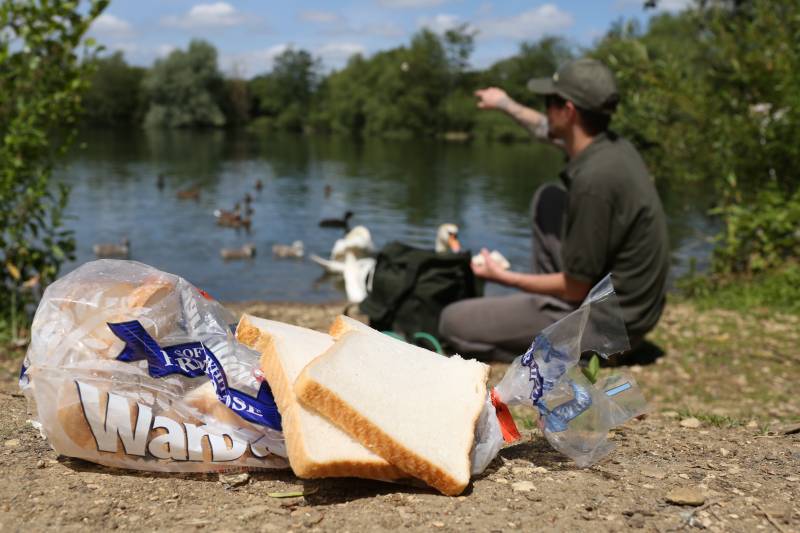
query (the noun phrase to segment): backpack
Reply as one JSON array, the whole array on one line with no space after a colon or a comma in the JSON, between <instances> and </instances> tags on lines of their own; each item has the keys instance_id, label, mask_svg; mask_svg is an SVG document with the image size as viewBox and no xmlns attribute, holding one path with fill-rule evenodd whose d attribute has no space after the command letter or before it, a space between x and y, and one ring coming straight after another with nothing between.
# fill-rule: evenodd
<instances>
[{"instance_id":1,"label":"backpack","mask_svg":"<svg viewBox=\"0 0 800 533\"><path fill-rule=\"evenodd\" d=\"M411 338L416 332L424 332L438 336L439 317L444 307L461 299L482 296L483 284L474 275L470 266L471 254L467 251L459 253L438 253L431 250L417 248L395 241L384 246L377 255L371 289L366 298L360 305L360 311L369 317L371 327L380 330L393 330Z\"/></svg>"}]
</instances>

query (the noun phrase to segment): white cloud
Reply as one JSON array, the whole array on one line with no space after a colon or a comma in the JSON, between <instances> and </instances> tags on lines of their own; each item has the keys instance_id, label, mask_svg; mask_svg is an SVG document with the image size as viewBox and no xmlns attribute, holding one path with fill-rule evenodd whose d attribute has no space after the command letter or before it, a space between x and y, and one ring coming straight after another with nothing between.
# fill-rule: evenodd
<instances>
[{"instance_id":1,"label":"white cloud","mask_svg":"<svg viewBox=\"0 0 800 533\"><path fill-rule=\"evenodd\" d=\"M247 78L266 73L271 70L276 57L291 47L289 43L280 43L264 49L232 54L222 54L220 58L220 65L222 70L227 74Z\"/></svg>"},{"instance_id":2,"label":"white cloud","mask_svg":"<svg viewBox=\"0 0 800 533\"><path fill-rule=\"evenodd\" d=\"M310 10L301 12L299 16L302 21L320 24L332 24L341 22L341 18L338 14L331 12Z\"/></svg>"},{"instance_id":3,"label":"white cloud","mask_svg":"<svg viewBox=\"0 0 800 533\"><path fill-rule=\"evenodd\" d=\"M437 33L443 33L458 26L460 22L458 16L447 14L438 14L432 17L420 17L417 22L418 27L426 27Z\"/></svg>"},{"instance_id":4,"label":"white cloud","mask_svg":"<svg viewBox=\"0 0 800 533\"><path fill-rule=\"evenodd\" d=\"M184 16L166 16L161 19L161 24L165 26L183 28L187 29L231 27L244 24L248 19L244 14L238 11L232 5L225 2L217 2L210 4L200 4L194 5Z\"/></svg>"},{"instance_id":5,"label":"white cloud","mask_svg":"<svg viewBox=\"0 0 800 533\"><path fill-rule=\"evenodd\" d=\"M101 36L115 37L128 36L133 35L133 28L127 21L110 14L102 14L92 23L90 31L94 34Z\"/></svg>"},{"instance_id":6,"label":"white cloud","mask_svg":"<svg viewBox=\"0 0 800 533\"><path fill-rule=\"evenodd\" d=\"M438 6L448 1L449 0L379 0L380 5L390 8L425 8Z\"/></svg>"},{"instance_id":7,"label":"white cloud","mask_svg":"<svg viewBox=\"0 0 800 533\"><path fill-rule=\"evenodd\" d=\"M693 6L694 0L659 0L657 4L656 10L661 11L678 12ZM640 10L644 10L644 0L617 0L614 5L614 8L619 11L634 8L639 8Z\"/></svg>"},{"instance_id":8,"label":"white cloud","mask_svg":"<svg viewBox=\"0 0 800 533\"><path fill-rule=\"evenodd\" d=\"M334 68L338 68L346 64L347 60L352 56L356 54L366 55L366 48L361 44L349 42L342 42L340 43L329 43L322 46L317 49L314 54L322 59L324 68L329 69Z\"/></svg>"},{"instance_id":9,"label":"white cloud","mask_svg":"<svg viewBox=\"0 0 800 533\"><path fill-rule=\"evenodd\" d=\"M490 19L477 23L478 39L498 39L535 40L549 34L557 33L571 27L574 21L570 13L563 11L553 4L546 4L510 17Z\"/></svg>"}]
</instances>

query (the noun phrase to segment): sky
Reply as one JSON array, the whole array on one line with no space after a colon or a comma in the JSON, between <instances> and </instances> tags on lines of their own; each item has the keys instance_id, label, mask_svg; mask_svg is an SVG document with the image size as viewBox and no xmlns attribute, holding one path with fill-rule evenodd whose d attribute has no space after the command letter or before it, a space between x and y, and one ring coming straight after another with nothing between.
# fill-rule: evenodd
<instances>
[{"instance_id":1,"label":"sky","mask_svg":"<svg viewBox=\"0 0 800 533\"><path fill-rule=\"evenodd\" d=\"M496 61L515 54L521 42L534 41L546 35L564 36L571 44L588 47L619 18L644 20L654 12L642 10L643 0L552 0L544 2L531 0L357 0L339 1L307 0L282 1L266 0L112 0L108 8L93 24L89 34L111 51L122 50L129 63L147 66L176 48L184 48L194 38L203 38L218 49L220 68L228 75L250 77L271 70L273 58L290 47L307 50L321 59L326 70L341 68L353 53L369 54L407 44L414 33L424 27L440 33L463 23L478 31L470 64L475 68L484 68ZM658 11L677 11L686 7L692 0L660 0Z\"/></svg>"}]
</instances>

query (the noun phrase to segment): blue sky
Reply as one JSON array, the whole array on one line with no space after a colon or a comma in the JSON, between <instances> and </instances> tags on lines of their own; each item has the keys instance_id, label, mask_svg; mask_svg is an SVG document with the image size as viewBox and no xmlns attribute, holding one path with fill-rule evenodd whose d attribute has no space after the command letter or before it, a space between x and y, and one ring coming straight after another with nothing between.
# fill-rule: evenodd
<instances>
[{"instance_id":1,"label":"blue sky","mask_svg":"<svg viewBox=\"0 0 800 533\"><path fill-rule=\"evenodd\" d=\"M122 50L129 62L146 66L176 48L183 48L193 38L203 38L215 45L219 53L220 67L227 75L236 74L248 77L270 70L273 58L288 47L302 48L321 58L326 68L340 68L352 53L369 54L407 43L411 35L424 26L439 32L461 23L468 23L478 31L471 65L481 68L515 53L521 42L536 40L545 35L560 35L579 45L589 45L606 30L613 21L622 17L645 19L651 12L642 10L643 0L552 0L543 2L531 0L356 0L329 2L318 0L275 1L271 0L114 0L94 24L90 34L111 50ZM660 10L678 11L692 0L660 0Z\"/></svg>"}]
</instances>

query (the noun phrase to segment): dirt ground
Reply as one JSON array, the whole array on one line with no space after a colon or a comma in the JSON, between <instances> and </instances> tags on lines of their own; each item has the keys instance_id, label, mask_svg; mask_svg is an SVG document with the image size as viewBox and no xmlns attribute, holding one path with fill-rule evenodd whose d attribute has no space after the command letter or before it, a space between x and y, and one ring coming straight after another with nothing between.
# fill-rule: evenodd
<instances>
[{"instance_id":1,"label":"dirt ground","mask_svg":"<svg viewBox=\"0 0 800 533\"><path fill-rule=\"evenodd\" d=\"M596 466L582 470L550 447L524 412L516 412L524 439L502 450L498 459L458 497L446 497L425 488L352 479L299 480L289 471L263 472L233 477L210 475L158 475L110 469L56 455L27 422L26 406L16 384L21 352L0 356L0 531L57 529L68 531L120 529L144 530L273 531L365 531L393 529L459 531L545 530L550 531L616 531L626 529L667 532L699 527L713 531L800 531L800 402L794 388L800 382L799 317L770 315L766 310L745 315L722 311L699 312L686 303L671 305L647 348L629 365L651 403L651 413L612 432L617 449ZM343 305L258 304L231 305L233 309L323 330ZM500 379L506 366L493 365L492 379ZM304 492L304 496L280 497L275 493Z\"/></svg>"}]
</instances>

